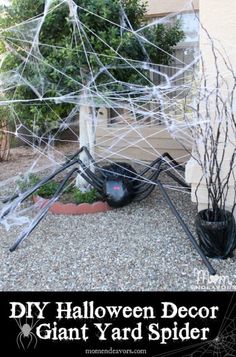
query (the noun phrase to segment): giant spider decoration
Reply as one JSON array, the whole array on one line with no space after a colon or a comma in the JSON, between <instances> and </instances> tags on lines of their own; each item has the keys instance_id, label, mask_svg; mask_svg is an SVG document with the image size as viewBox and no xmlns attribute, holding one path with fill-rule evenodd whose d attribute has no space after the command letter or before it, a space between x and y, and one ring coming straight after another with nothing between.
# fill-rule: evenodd
<instances>
[{"instance_id":1,"label":"giant spider decoration","mask_svg":"<svg viewBox=\"0 0 236 357\"><path fill-rule=\"evenodd\" d=\"M152 192L157 184L167 203L181 225L194 247L200 255L208 269L210 273L214 275L215 271L198 245L185 223L176 209L159 178L160 173L163 171L179 184L187 189L191 188L179 177L169 170L172 168L176 170L184 171L184 168L178 163L166 152L160 157L155 160L145 169L139 173L129 164L122 162L115 162L111 164L100 167L91 155L86 147L83 147L66 161L62 166L47 177L43 179L34 186L19 196L15 196L10 199L11 203L2 213L0 220L4 218L13 211L26 199L46 183L51 180L60 173L77 164L78 165L69 171L53 196L38 214L29 227L26 228L18 238L15 243L10 249L11 252L15 250L20 243L26 238L44 217L54 202L58 200L62 194L68 181L74 174L78 174L86 180L91 186L95 188L107 203L112 207L116 208L124 206L133 201L140 201L146 198ZM80 158L81 152L84 152L95 168L95 172L91 171L83 162Z\"/></svg>"}]
</instances>

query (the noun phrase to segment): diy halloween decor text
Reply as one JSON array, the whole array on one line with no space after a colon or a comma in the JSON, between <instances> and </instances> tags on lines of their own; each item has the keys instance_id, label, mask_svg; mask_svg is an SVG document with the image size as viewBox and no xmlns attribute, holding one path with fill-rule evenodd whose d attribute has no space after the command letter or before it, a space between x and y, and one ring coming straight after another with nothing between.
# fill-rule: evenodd
<instances>
[{"instance_id":1,"label":"diy halloween decor text","mask_svg":"<svg viewBox=\"0 0 236 357\"><path fill-rule=\"evenodd\" d=\"M80 340L85 342L96 339L99 341L139 341L144 339L150 341L156 341L161 344L166 344L171 341L186 341L191 340L200 341L204 341L208 340L210 333L210 328L207 324L207 322L218 318L219 306L179 306L175 303L170 301L163 301L157 306L129 306L115 305L97 306L94 301L83 301L79 306L71 302L10 302L10 318L19 320L22 324L26 321L33 321L30 326L34 326L34 332L38 339L45 340L72 341L76 341ZM51 321L49 321L48 314L52 307L56 317Z\"/></svg>"}]
</instances>

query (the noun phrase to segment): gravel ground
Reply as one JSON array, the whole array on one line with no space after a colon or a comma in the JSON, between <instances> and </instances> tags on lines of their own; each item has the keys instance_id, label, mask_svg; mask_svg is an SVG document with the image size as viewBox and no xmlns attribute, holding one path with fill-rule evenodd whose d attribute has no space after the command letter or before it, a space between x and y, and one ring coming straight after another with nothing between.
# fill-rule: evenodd
<instances>
[{"instance_id":1,"label":"gravel ground","mask_svg":"<svg viewBox=\"0 0 236 357\"><path fill-rule=\"evenodd\" d=\"M50 213L47 216L15 252L10 253L9 248L21 230L20 226L7 232L0 224L0 257L1 261L0 290L5 291L152 291L165 290L169 291L212 290L236 290L235 257L225 260L211 260L212 265L216 268L218 275L210 277L205 266L187 238L162 197L160 192L157 188L150 197L141 203L134 203L123 208L104 213L76 216L57 216ZM171 197L182 216L190 228L194 232L193 224L196 213L196 206L190 202L190 195L174 191L169 191ZM2 186L0 196L4 196L9 190L10 186Z\"/></svg>"}]
</instances>

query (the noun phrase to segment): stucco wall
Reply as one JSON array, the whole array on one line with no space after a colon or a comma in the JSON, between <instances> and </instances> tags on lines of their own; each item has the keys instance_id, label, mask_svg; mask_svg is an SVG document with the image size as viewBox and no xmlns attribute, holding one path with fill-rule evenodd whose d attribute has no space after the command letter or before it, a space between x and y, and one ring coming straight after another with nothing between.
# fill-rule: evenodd
<instances>
[{"instance_id":1,"label":"stucco wall","mask_svg":"<svg viewBox=\"0 0 236 357\"><path fill-rule=\"evenodd\" d=\"M230 57L231 64L236 67L236 2L235 0L200 0L200 19L202 23L209 33L212 38L218 40L223 46L225 50ZM204 54L204 58L206 66L209 70L211 67L211 50L209 47L209 41L204 31L200 31L200 47Z\"/></svg>"},{"instance_id":2,"label":"stucco wall","mask_svg":"<svg viewBox=\"0 0 236 357\"><path fill-rule=\"evenodd\" d=\"M199 0L150 0L147 2L149 3L148 10L148 15L152 16L153 15L160 15L169 13L174 12L185 11L192 10L192 2L196 10L197 9L198 9Z\"/></svg>"}]
</instances>

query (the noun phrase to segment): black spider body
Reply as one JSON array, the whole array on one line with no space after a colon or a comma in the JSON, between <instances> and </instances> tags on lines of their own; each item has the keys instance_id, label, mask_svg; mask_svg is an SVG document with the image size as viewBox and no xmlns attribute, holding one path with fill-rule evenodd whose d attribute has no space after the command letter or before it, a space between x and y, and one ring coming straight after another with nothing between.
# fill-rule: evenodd
<instances>
[{"instance_id":1,"label":"black spider body","mask_svg":"<svg viewBox=\"0 0 236 357\"><path fill-rule=\"evenodd\" d=\"M121 177L125 178L132 179L136 178L137 174L136 170L129 164L124 162L116 162L111 164L102 166L103 171L107 177L108 178Z\"/></svg>"},{"instance_id":2,"label":"black spider body","mask_svg":"<svg viewBox=\"0 0 236 357\"><path fill-rule=\"evenodd\" d=\"M135 195L135 178L137 177L137 173L133 167L129 164L120 162L117 162L112 164L103 166L104 179L103 190L103 196L108 203L111 207L118 208L126 205L130 203L134 199Z\"/></svg>"}]
</instances>

